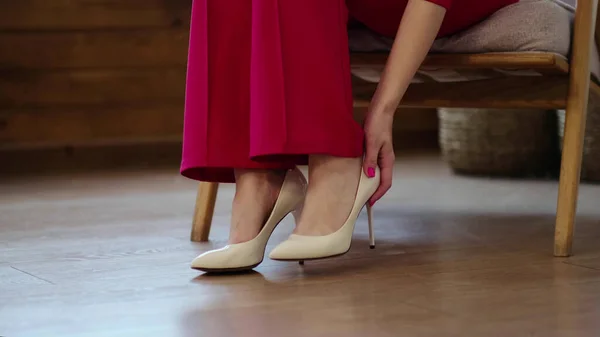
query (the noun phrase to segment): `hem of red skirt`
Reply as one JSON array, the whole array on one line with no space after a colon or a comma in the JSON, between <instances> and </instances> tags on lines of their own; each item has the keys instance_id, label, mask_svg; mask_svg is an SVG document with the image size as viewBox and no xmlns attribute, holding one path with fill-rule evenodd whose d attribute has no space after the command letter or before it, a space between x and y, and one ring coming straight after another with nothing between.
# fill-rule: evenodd
<instances>
[{"instance_id":1,"label":"hem of red skirt","mask_svg":"<svg viewBox=\"0 0 600 337\"><path fill-rule=\"evenodd\" d=\"M203 162L198 162L182 161L180 172L182 176L194 180L206 182L231 183L235 183L234 169L290 169L296 166L307 165L309 154L305 153L266 153L264 154L255 154L246 161L239 163L213 162L209 163ZM348 152L344 153L329 151L319 151L309 152L313 155L329 155L339 157L359 157L363 155L362 148L360 152Z\"/></svg>"},{"instance_id":2,"label":"hem of red skirt","mask_svg":"<svg viewBox=\"0 0 600 337\"><path fill-rule=\"evenodd\" d=\"M182 162L180 171L181 175L187 178L203 182L231 183L235 183L234 169L271 169L275 170L279 169L283 170L292 168L295 166L278 163L262 163L249 161L248 163L236 164L193 164Z\"/></svg>"}]
</instances>

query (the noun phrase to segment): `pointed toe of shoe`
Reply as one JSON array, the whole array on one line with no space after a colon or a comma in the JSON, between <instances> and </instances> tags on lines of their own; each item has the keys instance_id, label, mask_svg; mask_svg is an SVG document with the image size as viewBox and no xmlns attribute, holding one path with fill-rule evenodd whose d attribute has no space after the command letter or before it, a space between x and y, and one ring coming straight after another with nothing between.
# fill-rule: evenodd
<instances>
[{"instance_id":1,"label":"pointed toe of shoe","mask_svg":"<svg viewBox=\"0 0 600 337\"><path fill-rule=\"evenodd\" d=\"M269 254L269 258L273 260L295 260L299 259L299 256L303 255L303 249L299 246L297 242L292 241L288 240L283 242L274 248Z\"/></svg>"},{"instance_id":2,"label":"pointed toe of shoe","mask_svg":"<svg viewBox=\"0 0 600 337\"><path fill-rule=\"evenodd\" d=\"M224 262L220 252L214 251L210 251L200 255L191 261L191 269L205 270L220 269L227 268L227 264Z\"/></svg>"},{"instance_id":3,"label":"pointed toe of shoe","mask_svg":"<svg viewBox=\"0 0 600 337\"><path fill-rule=\"evenodd\" d=\"M253 269L262 262L263 252L250 246L247 242L246 244L242 244L230 245L220 249L209 251L195 258L191 264L191 268L207 272L217 272L240 271Z\"/></svg>"}]
</instances>

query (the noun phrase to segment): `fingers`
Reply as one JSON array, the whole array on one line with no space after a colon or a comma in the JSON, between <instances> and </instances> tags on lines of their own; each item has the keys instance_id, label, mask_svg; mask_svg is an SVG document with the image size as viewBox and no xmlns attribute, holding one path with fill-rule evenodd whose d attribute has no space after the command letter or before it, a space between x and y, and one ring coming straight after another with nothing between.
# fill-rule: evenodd
<instances>
[{"instance_id":1,"label":"fingers","mask_svg":"<svg viewBox=\"0 0 600 337\"><path fill-rule=\"evenodd\" d=\"M364 172L367 176L367 177L371 178L375 177L376 169L378 163L378 159L381 147L381 145L377 143L372 141L367 137L366 151L365 156L363 163L363 168Z\"/></svg>"},{"instance_id":2,"label":"fingers","mask_svg":"<svg viewBox=\"0 0 600 337\"><path fill-rule=\"evenodd\" d=\"M384 145L380 153L379 165L381 172L381 180L380 185L369 201L371 206L381 198L391 188L393 179L393 168L395 160L395 156L391 145Z\"/></svg>"}]
</instances>

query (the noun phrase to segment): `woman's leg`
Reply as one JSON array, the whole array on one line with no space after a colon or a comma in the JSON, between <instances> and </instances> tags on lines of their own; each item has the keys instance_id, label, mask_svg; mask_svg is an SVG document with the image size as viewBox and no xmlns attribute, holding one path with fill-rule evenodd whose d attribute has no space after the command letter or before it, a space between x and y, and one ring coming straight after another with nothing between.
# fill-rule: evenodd
<instances>
[{"instance_id":1,"label":"woman's leg","mask_svg":"<svg viewBox=\"0 0 600 337\"><path fill-rule=\"evenodd\" d=\"M256 237L264 225L274 206L277 199L284 180L286 171L282 170L262 169L235 169L236 190L233 202L231 218L231 225L229 239L229 243L239 243L248 241Z\"/></svg>"},{"instance_id":2,"label":"woman's leg","mask_svg":"<svg viewBox=\"0 0 600 337\"><path fill-rule=\"evenodd\" d=\"M182 172L185 176L203 181L237 182L232 219L232 242L246 241L257 234L265 216L273 206L282 178L281 170L297 164L307 164L310 155L311 186L304 219L306 224L333 223L341 225L352 202L360 170L358 163L363 151L363 129L352 119L352 101L346 24L347 14L344 0L313 0L291 1L265 0L230 0L226 2L213 0L195 0L193 6L185 122L185 130ZM261 199L254 192L259 186L263 186Z\"/></svg>"}]
</instances>

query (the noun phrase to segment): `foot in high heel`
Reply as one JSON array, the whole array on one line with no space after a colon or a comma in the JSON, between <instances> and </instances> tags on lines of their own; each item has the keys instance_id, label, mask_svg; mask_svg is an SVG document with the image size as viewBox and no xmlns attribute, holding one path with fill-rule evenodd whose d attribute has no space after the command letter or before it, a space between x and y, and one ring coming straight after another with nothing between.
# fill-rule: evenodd
<instances>
[{"instance_id":1,"label":"foot in high heel","mask_svg":"<svg viewBox=\"0 0 600 337\"><path fill-rule=\"evenodd\" d=\"M269 257L274 260L291 261L301 261L319 259L333 257L345 254L349 250L356 221L361 210L366 204L369 214L369 223L370 247L374 248L374 238L372 224L372 216L371 209L367 202L377 189L380 182L380 173L378 167L375 171L375 176L370 178L366 176L362 170L351 211L340 229L330 234L319 236L313 236L293 234L285 241L279 245L270 253Z\"/></svg>"},{"instance_id":2,"label":"foot in high heel","mask_svg":"<svg viewBox=\"0 0 600 337\"><path fill-rule=\"evenodd\" d=\"M285 216L301 207L306 191L306 180L301 172L296 168L286 172L280 191L274 206L257 236L246 242L230 244L220 249L212 250L202 254L193 260L191 264L191 268L207 272L230 272L250 270L257 266L262 262L267 242L272 232Z\"/></svg>"}]
</instances>

